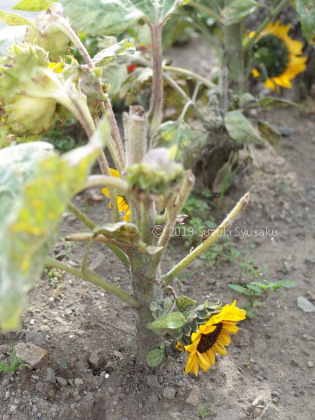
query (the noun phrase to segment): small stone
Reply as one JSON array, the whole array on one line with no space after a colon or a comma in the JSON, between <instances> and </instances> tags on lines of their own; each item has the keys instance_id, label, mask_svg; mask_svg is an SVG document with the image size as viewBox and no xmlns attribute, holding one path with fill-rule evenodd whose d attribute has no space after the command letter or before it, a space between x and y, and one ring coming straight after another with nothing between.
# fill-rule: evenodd
<instances>
[{"instance_id":1,"label":"small stone","mask_svg":"<svg viewBox=\"0 0 315 420\"><path fill-rule=\"evenodd\" d=\"M40 347L32 343L26 342L28 343L18 343L15 347L16 356L21 358L21 359L33 369L37 369L47 362L48 358L48 352Z\"/></svg>"},{"instance_id":2,"label":"small stone","mask_svg":"<svg viewBox=\"0 0 315 420\"><path fill-rule=\"evenodd\" d=\"M113 351L114 356L119 358L122 359L123 358L123 354L120 352L116 350Z\"/></svg>"},{"instance_id":3,"label":"small stone","mask_svg":"<svg viewBox=\"0 0 315 420\"><path fill-rule=\"evenodd\" d=\"M255 407L260 405L264 406L265 405L265 401L263 397L264 396L260 396L256 397L252 403L252 406L256 406Z\"/></svg>"},{"instance_id":4,"label":"small stone","mask_svg":"<svg viewBox=\"0 0 315 420\"><path fill-rule=\"evenodd\" d=\"M91 353L88 359L88 362L91 367L95 370L97 370L103 365L105 365L105 354L98 350Z\"/></svg>"},{"instance_id":5,"label":"small stone","mask_svg":"<svg viewBox=\"0 0 315 420\"><path fill-rule=\"evenodd\" d=\"M148 375L147 378L147 385L150 387L160 387L160 384L158 380L158 376L156 375Z\"/></svg>"},{"instance_id":6,"label":"small stone","mask_svg":"<svg viewBox=\"0 0 315 420\"><path fill-rule=\"evenodd\" d=\"M152 393L149 397L149 400L150 404L154 404L158 402L158 397L157 395L153 393L153 395Z\"/></svg>"},{"instance_id":7,"label":"small stone","mask_svg":"<svg viewBox=\"0 0 315 420\"><path fill-rule=\"evenodd\" d=\"M11 381L7 378L5 378L4 380L3 378L2 385L4 387L6 387L10 382Z\"/></svg>"},{"instance_id":8,"label":"small stone","mask_svg":"<svg viewBox=\"0 0 315 420\"><path fill-rule=\"evenodd\" d=\"M271 394L272 397L276 397L276 398L280 399L280 395L279 392L275 391L272 391Z\"/></svg>"},{"instance_id":9,"label":"small stone","mask_svg":"<svg viewBox=\"0 0 315 420\"><path fill-rule=\"evenodd\" d=\"M164 378L161 374L160 376L159 374L158 379L159 384L163 384L164 382Z\"/></svg>"},{"instance_id":10,"label":"small stone","mask_svg":"<svg viewBox=\"0 0 315 420\"><path fill-rule=\"evenodd\" d=\"M6 391L4 398L4 400L8 400L9 399L11 394L10 393L9 391Z\"/></svg>"},{"instance_id":11,"label":"small stone","mask_svg":"<svg viewBox=\"0 0 315 420\"><path fill-rule=\"evenodd\" d=\"M56 379L57 383L62 387L68 386L67 385L67 380L64 378L57 376Z\"/></svg>"},{"instance_id":12,"label":"small stone","mask_svg":"<svg viewBox=\"0 0 315 420\"><path fill-rule=\"evenodd\" d=\"M299 363L296 359L292 359L291 361L291 365L294 366L299 366Z\"/></svg>"},{"instance_id":13,"label":"small stone","mask_svg":"<svg viewBox=\"0 0 315 420\"><path fill-rule=\"evenodd\" d=\"M237 347L241 347L248 346L250 343L250 332L247 330L241 327L239 327L237 334L234 336L232 341Z\"/></svg>"},{"instance_id":14,"label":"small stone","mask_svg":"<svg viewBox=\"0 0 315 420\"><path fill-rule=\"evenodd\" d=\"M263 412L260 418L262 420L275 420L279 419L279 417L278 412L276 408L272 406L267 406Z\"/></svg>"},{"instance_id":15,"label":"small stone","mask_svg":"<svg viewBox=\"0 0 315 420\"><path fill-rule=\"evenodd\" d=\"M198 405L200 395L201 391L199 388L200 387L193 387L193 388L190 393L186 400L186 403L195 407Z\"/></svg>"},{"instance_id":16,"label":"small stone","mask_svg":"<svg viewBox=\"0 0 315 420\"><path fill-rule=\"evenodd\" d=\"M25 338L27 342L31 342L34 344L39 345L37 346L45 345L46 341L45 338L45 334L42 332L30 331L26 331L26 333Z\"/></svg>"},{"instance_id":17,"label":"small stone","mask_svg":"<svg viewBox=\"0 0 315 420\"><path fill-rule=\"evenodd\" d=\"M302 296L299 296L297 299L297 305L301 310L302 308L303 312L310 313L315 312L315 305L312 304L309 300Z\"/></svg>"},{"instance_id":18,"label":"small stone","mask_svg":"<svg viewBox=\"0 0 315 420\"><path fill-rule=\"evenodd\" d=\"M68 365L68 361L67 358L63 357L65 358L61 358L59 361L59 364L61 368L66 369L67 369Z\"/></svg>"},{"instance_id":19,"label":"small stone","mask_svg":"<svg viewBox=\"0 0 315 420\"><path fill-rule=\"evenodd\" d=\"M53 320L55 320L59 323L64 326L67 326L68 324L68 322L64 319L58 316L53 318L55 319Z\"/></svg>"},{"instance_id":20,"label":"small stone","mask_svg":"<svg viewBox=\"0 0 315 420\"><path fill-rule=\"evenodd\" d=\"M315 263L315 257L310 257L312 256L305 258L304 262L307 264L312 265L314 265Z\"/></svg>"},{"instance_id":21,"label":"small stone","mask_svg":"<svg viewBox=\"0 0 315 420\"><path fill-rule=\"evenodd\" d=\"M47 368L46 381L52 384L55 384L56 383L56 379L55 374L52 368Z\"/></svg>"},{"instance_id":22,"label":"small stone","mask_svg":"<svg viewBox=\"0 0 315 420\"><path fill-rule=\"evenodd\" d=\"M84 382L83 379L79 378L75 378L74 381L75 386L80 387L78 386L83 385Z\"/></svg>"},{"instance_id":23,"label":"small stone","mask_svg":"<svg viewBox=\"0 0 315 420\"><path fill-rule=\"evenodd\" d=\"M47 333L46 334L51 332L50 327L47 325L41 325L40 328L43 333Z\"/></svg>"},{"instance_id":24,"label":"small stone","mask_svg":"<svg viewBox=\"0 0 315 420\"><path fill-rule=\"evenodd\" d=\"M272 401L274 404L279 404L277 403L281 400L278 398L274 397L273 396Z\"/></svg>"},{"instance_id":25,"label":"small stone","mask_svg":"<svg viewBox=\"0 0 315 420\"><path fill-rule=\"evenodd\" d=\"M309 368L313 368L314 366L314 362L310 361L308 361L307 364Z\"/></svg>"},{"instance_id":26,"label":"small stone","mask_svg":"<svg viewBox=\"0 0 315 420\"><path fill-rule=\"evenodd\" d=\"M176 390L173 388L169 387L165 387L163 390L162 394L164 398L169 399L170 399L170 400L174 398L176 394Z\"/></svg>"}]
</instances>

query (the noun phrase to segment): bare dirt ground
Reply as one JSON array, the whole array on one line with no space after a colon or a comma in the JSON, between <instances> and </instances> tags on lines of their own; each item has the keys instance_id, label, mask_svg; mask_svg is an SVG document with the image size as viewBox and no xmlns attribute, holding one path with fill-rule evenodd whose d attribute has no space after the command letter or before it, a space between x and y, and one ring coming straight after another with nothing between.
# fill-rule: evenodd
<instances>
[{"instance_id":1,"label":"bare dirt ground","mask_svg":"<svg viewBox=\"0 0 315 420\"><path fill-rule=\"evenodd\" d=\"M315 113L302 116L292 109L278 111L268 116L271 121L295 129L290 136L283 139L278 153L269 147L256 151L260 168L245 172L239 187L234 187L229 196L234 202L248 189L252 194L251 204L234 226L243 231L267 227L277 231L274 238L249 236L242 239L234 237L238 250L247 250L260 267L268 267L270 280L294 280L295 287L274 293L253 319L242 322L240 332L233 337L227 356L219 358L214 368L196 378L184 374L184 360L174 361L153 371L135 369L132 342L134 323L132 311L99 289L67 274L63 275L55 289L50 285L48 276L44 275L38 286L31 292L28 311L24 314L22 331L0 336L0 357L5 358L9 346L24 342L34 343L48 351L48 361L34 371L23 367L15 376L8 373L0 375L0 416L3 420L54 419L133 420L137 419L156 420L172 419L192 420L202 418L225 420L260 418L266 420L310 420L315 418L315 312L305 312L297 306L297 297L302 296L315 303L314 281L315 263L314 245L315 205ZM219 299L227 304L237 298L241 308L245 300L226 286L238 277L235 265L226 261L213 268L207 268L203 261L197 261L188 269L196 273L184 281L184 293L202 302L206 299ZM113 279L126 289L130 290L128 276L109 251L99 246L92 251L92 267L106 277ZM90 217L98 223L102 222L105 200L98 202L99 191L90 191L75 198L77 205L84 208ZM61 228L61 237L78 229L85 229L68 213ZM168 267L186 251L177 239L174 243L175 253L170 251L165 262ZM77 247L72 253L80 256L83 248ZM56 246L55 253L62 248L61 240Z\"/></svg>"}]
</instances>

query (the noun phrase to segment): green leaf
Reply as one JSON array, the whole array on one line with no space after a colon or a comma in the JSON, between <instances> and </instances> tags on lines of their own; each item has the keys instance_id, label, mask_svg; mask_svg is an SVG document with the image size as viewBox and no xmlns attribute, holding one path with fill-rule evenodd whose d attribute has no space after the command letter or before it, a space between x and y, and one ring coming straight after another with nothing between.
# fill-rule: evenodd
<instances>
[{"instance_id":1,"label":"green leaf","mask_svg":"<svg viewBox=\"0 0 315 420\"><path fill-rule=\"evenodd\" d=\"M13 7L13 9L17 10L30 11L40 11L45 10L49 8L49 0L22 0L22 1ZM52 0L52 2L58 1L56 0Z\"/></svg>"},{"instance_id":2,"label":"green leaf","mask_svg":"<svg viewBox=\"0 0 315 420\"><path fill-rule=\"evenodd\" d=\"M315 43L315 5L314 0L296 0L296 7L300 22L301 22L302 26L303 33L306 39L311 43Z\"/></svg>"},{"instance_id":3,"label":"green leaf","mask_svg":"<svg viewBox=\"0 0 315 420\"><path fill-rule=\"evenodd\" d=\"M34 25L33 21L27 18L14 13L11 13L0 10L0 19L5 23L11 26L29 25L34 26Z\"/></svg>"},{"instance_id":4,"label":"green leaf","mask_svg":"<svg viewBox=\"0 0 315 420\"><path fill-rule=\"evenodd\" d=\"M183 314L179 312L173 312L164 315L158 318L150 324L148 326L151 330L155 330L168 329L173 330L181 328L186 322L186 320Z\"/></svg>"},{"instance_id":5,"label":"green leaf","mask_svg":"<svg viewBox=\"0 0 315 420\"><path fill-rule=\"evenodd\" d=\"M56 238L61 217L67 207L69 201L83 185L91 167L103 144L100 140L100 135L95 135L88 145L76 149L60 157L56 153L52 153L51 145L43 142L21 144L0 150L0 177L1 181L0 198L1 203L0 226L0 329L13 330L18 328L20 317L26 305L26 294L35 285L39 278L44 265L45 259ZM109 130L107 124L103 128L103 135L107 137Z\"/></svg>"},{"instance_id":6,"label":"green leaf","mask_svg":"<svg viewBox=\"0 0 315 420\"><path fill-rule=\"evenodd\" d=\"M221 21L224 25L228 26L242 21L245 17L254 12L258 4L255 0L234 0L229 6L224 8L221 12Z\"/></svg>"},{"instance_id":7,"label":"green leaf","mask_svg":"<svg viewBox=\"0 0 315 420\"><path fill-rule=\"evenodd\" d=\"M264 140L258 135L251 123L240 111L236 110L232 111L226 113L225 118L225 126L230 136L235 140L241 143L249 144L250 143L254 143L259 145L264 144Z\"/></svg>"},{"instance_id":8,"label":"green leaf","mask_svg":"<svg viewBox=\"0 0 315 420\"><path fill-rule=\"evenodd\" d=\"M175 9L180 4L182 0L108 0L60 0L65 6L65 14L70 17L72 22L77 29L83 29L88 33L95 36L106 35L122 32L137 23L139 19L144 18L152 23L162 23Z\"/></svg>"},{"instance_id":9,"label":"green leaf","mask_svg":"<svg viewBox=\"0 0 315 420\"><path fill-rule=\"evenodd\" d=\"M191 167L192 163L202 147L206 142L208 135L206 132L192 129L188 124L180 120L174 121L166 121L160 125L157 135L156 146L170 147L173 143L178 145L178 150L176 156L176 160L183 158L185 168Z\"/></svg>"},{"instance_id":10,"label":"green leaf","mask_svg":"<svg viewBox=\"0 0 315 420\"><path fill-rule=\"evenodd\" d=\"M165 351L160 349L155 349L148 353L147 358L147 363L150 367L154 368L158 366L163 360L165 356Z\"/></svg>"},{"instance_id":11,"label":"green leaf","mask_svg":"<svg viewBox=\"0 0 315 420\"><path fill-rule=\"evenodd\" d=\"M177 307L180 312L183 312L188 308L195 305L196 303L196 301L186 296L180 296L176 298L176 305Z\"/></svg>"},{"instance_id":12,"label":"green leaf","mask_svg":"<svg viewBox=\"0 0 315 420\"><path fill-rule=\"evenodd\" d=\"M244 287L240 285L232 284L227 285L232 289L240 293L244 293L242 294L246 293L246 291L245 287Z\"/></svg>"},{"instance_id":13,"label":"green leaf","mask_svg":"<svg viewBox=\"0 0 315 420\"><path fill-rule=\"evenodd\" d=\"M295 103L284 99L273 97L263 97L259 99L259 104L267 110L271 110L275 108L290 106L296 106L296 104Z\"/></svg>"},{"instance_id":14,"label":"green leaf","mask_svg":"<svg viewBox=\"0 0 315 420\"><path fill-rule=\"evenodd\" d=\"M269 124L265 121L260 120L259 122L258 120L258 126L259 130L264 138L271 144L275 147L278 146L281 139L281 135L277 129Z\"/></svg>"},{"instance_id":15,"label":"green leaf","mask_svg":"<svg viewBox=\"0 0 315 420\"><path fill-rule=\"evenodd\" d=\"M101 51L97 54L94 56L93 60L92 60L95 65L105 65L115 57L116 57L129 54L133 54L136 50L135 44L133 42L129 42L129 39L126 38L121 41Z\"/></svg>"}]
</instances>

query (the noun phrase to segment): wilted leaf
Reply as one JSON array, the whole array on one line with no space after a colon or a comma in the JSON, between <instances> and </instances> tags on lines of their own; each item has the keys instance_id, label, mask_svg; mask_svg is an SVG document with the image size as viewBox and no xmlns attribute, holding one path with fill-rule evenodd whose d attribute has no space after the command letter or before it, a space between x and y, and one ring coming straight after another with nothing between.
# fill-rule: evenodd
<instances>
[{"instance_id":1,"label":"wilted leaf","mask_svg":"<svg viewBox=\"0 0 315 420\"><path fill-rule=\"evenodd\" d=\"M279 142L281 139L281 135L277 129L269 124L265 121L258 121L258 127L261 133L266 140L275 147L278 146Z\"/></svg>"},{"instance_id":2,"label":"wilted leaf","mask_svg":"<svg viewBox=\"0 0 315 420\"><path fill-rule=\"evenodd\" d=\"M242 21L245 17L254 12L258 4L255 0L234 0L230 5L224 8L221 12L221 22L225 25L231 25Z\"/></svg>"},{"instance_id":3,"label":"wilted leaf","mask_svg":"<svg viewBox=\"0 0 315 420\"><path fill-rule=\"evenodd\" d=\"M136 23L140 18L145 18L154 24L156 20L161 23L166 17L170 15L181 2L181 0L105 0L60 0L65 6L65 12L70 18L75 27L79 29L83 29L93 36L111 34L122 32Z\"/></svg>"},{"instance_id":4,"label":"wilted leaf","mask_svg":"<svg viewBox=\"0 0 315 420\"><path fill-rule=\"evenodd\" d=\"M133 245L137 244L140 239L140 234L138 229L136 225L132 223L124 222L113 223L109 223L102 226L98 227L93 231L96 233L101 234L110 239L113 239L126 244Z\"/></svg>"},{"instance_id":5,"label":"wilted leaf","mask_svg":"<svg viewBox=\"0 0 315 420\"><path fill-rule=\"evenodd\" d=\"M21 314L26 304L26 294L37 282L41 273L47 255L56 238L60 219L72 196L76 194L84 183L90 168L103 145L98 136L94 136L89 144L74 150L60 157L55 153L51 154L51 145L46 143L29 143L5 148L0 151L0 177L1 181L0 194L1 201L0 228L0 327L5 330L18 328ZM38 154L41 149L47 149L49 153ZM108 125L103 132L104 136L108 136Z\"/></svg>"},{"instance_id":6,"label":"wilted leaf","mask_svg":"<svg viewBox=\"0 0 315 420\"><path fill-rule=\"evenodd\" d=\"M296 106L296 104L295 103L284 99L273 97L266 96L259 99L259 104L267 110L270 110L276 108L290 106Z\"/></svg>"},{"instance_id":7,"label":"wilted leaf","mask_svg":"<svg viewBox=\"0 0 315 420\"><path fill-rule=\"evenodd\" d=\"M40 11L48 9L49 5L49 1L47 0L23 0L13 7L13 9L17 10L30 11ZM58 0L52 0L54 2Z\"/></svg>"},{"instance_id":8,"label":"wilted leaf","mask_svg":"<svg viewBox=\"0 0 315 420\"><path fill-rule=\"evenodd\" d=\"M26 25L34 26L34 22L31 20L27 18L14 13L11 13L0 10L0 19L5 23L11 26L15 26Z\"/></svg>"},{"instance_id":9,"label":"wilted leaf","mask_svg":"<svg viewBox=\"0 0 315 420\"><path fill-rule=\"evenodd\" d=\"M147 358L147 363L150 367L154 368L158 366L163 360L165 356L165 354L164 350L159 349L155 349L148 353Z\"/></svg>"},{"instance_id":10,"label":"wilted leaf","mask_svg":"<svg viewBox=\"0 0 315 420\"><path fill-rule=\"evenodd\" d=\"M93 60L92 60L95 65L105 65L115 57L122 56L120 55L132 54L135 52L136 48L134 42L128 42L130 41L126 38L121 41L101 51L97 54L94 56Z\"/></svg>"},{"instance_id":11,"label":"wilted leaf","mask_svg":"<svg viewBox=\"0 0 315 420\"><path fill-rule=\"evenodd\" d=\"M168 329L173 330L181 328L186 322L186 320L183 314L179 312L173 312L164 315L158 318L150 324L147 327L154 331L164 329L162 330Z\"/></svg>"},{"instance_id":12,"label":"wilted leaf","mask_svg":"<svg viewBox=\"0 0 315 420\"><path fill-rule=\"evenodd\" d=\"M231 166L229 162L226 162L219 170L216 175L212 185L212 189L213 193L219 193L223 190L222 189L226 190L230 183L233 177L232 170Z\"/></svg>"},{"instance_id":13,"label":"wilted leaf","mask_svg":"<svg viewBox=\"0 0 315 420\"><path fill-rule=\"evenodd\" d=\"M196 301L188 297L183 295L176 298L176 305L180 312L184 312L187 308L195 305L196 303Z\"/></svg>"},{"instance_id":14,"label":"wilted leaf","mask_svg":"<svg viewBox=\"0 0 315 420\"><path fill-rule=\"evenodd\" d=\"M311 43L315 43L315 5L314 0L296 0L296 7L302 27L303 33L306 39Z\"/></svg>"},{"instance_id":15,"label":"wilted leaf","mask_svg":"<svg viewBox=\"0 0 315 420\"><path fill-rule=\"evenodd\" d=\"M235 140L241 143L245 143L246 144L250 143L254 143L259 145L264 144L264 140L259 136L253 127L250 121L246 118L244 116L240 111L237 110L226 113L225 118L225 126L230 136Z\"/></svg>"}]
</instances>

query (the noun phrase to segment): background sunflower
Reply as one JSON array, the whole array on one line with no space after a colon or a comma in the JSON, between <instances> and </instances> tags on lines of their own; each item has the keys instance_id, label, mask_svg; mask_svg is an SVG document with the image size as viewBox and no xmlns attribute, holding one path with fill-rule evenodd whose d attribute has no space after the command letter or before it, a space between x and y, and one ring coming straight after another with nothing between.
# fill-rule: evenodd
<instances>
[{"instance_id":1,"label":"background sunflower","mask_svg":"<svg viewBox=\"0 0 315 420\"><path fill-rule=\"evenodd\" d=\"M306 66L307 57L301 57L303 45L300 41L296 41L289 37L288 33L291 25L281 26L278 20L277 22L269 24L259 37L258 40L253 48L254 52L254 58L253 62L255 68L251 71L255 77L259 77L265 82L265 86L273 90L278 86L288 88L292 88L291 80L295 78L297 75L305 70ZM255 33L253 32L248 36L252 37Z\"/></svg>"}]
</instances>

